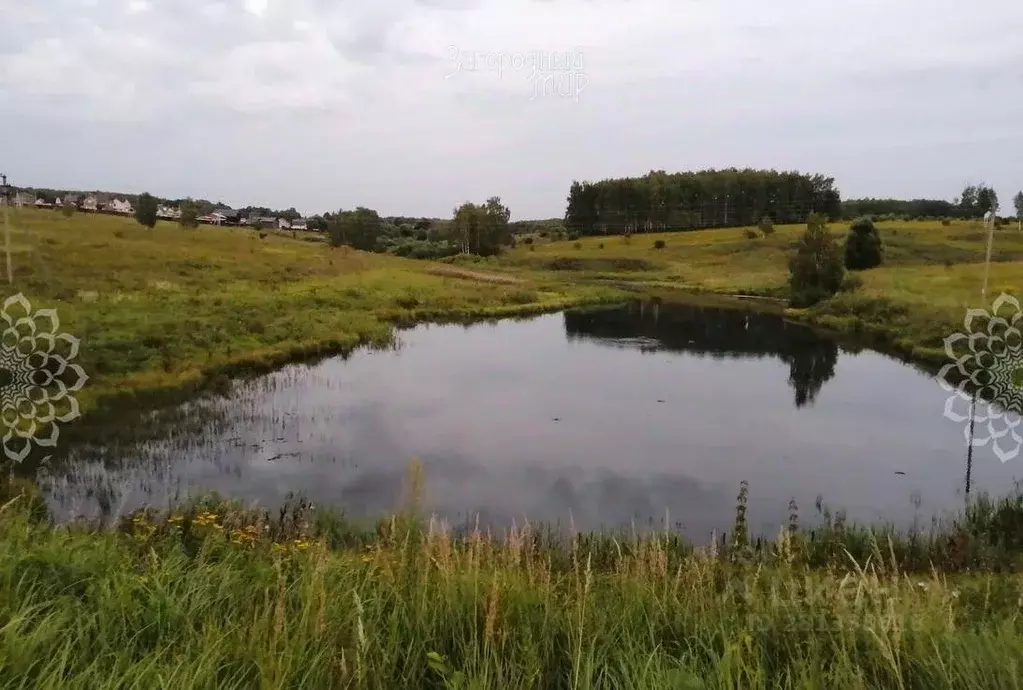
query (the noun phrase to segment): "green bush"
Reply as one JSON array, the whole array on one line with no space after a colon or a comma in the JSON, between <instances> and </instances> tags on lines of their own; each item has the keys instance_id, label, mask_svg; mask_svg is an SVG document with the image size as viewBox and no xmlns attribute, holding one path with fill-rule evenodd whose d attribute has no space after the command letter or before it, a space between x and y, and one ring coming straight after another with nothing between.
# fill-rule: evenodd
<instances>
[{"instance_id":1,"label":"green bush","mask_svg":"<svg viewBox=\"0 0 1023 690\"><path fill-rule=\"evenodd\" d=\"M942 218L941 223L942 225L947 227L951 225L951 220L947 218Z\"/></svg>"},{"instance_id":2,"label":"green bush","mask_svg":"<svg viewBox=\"0 0 1023 690\"><path fill-rule=\"evenodd\" d=\"M770 216L765 215L760 221L758 225L759 230L765 236L773 234L774 228L772 220Z\"/></svg>"},{"instance_id":3,"label":"green bush","mask_svg":"<svg viewBox=\"0 0 1023 690\"><path fill-rule=\"evenodd\" d=\"M756 229L748 228L744 230L745 237L749 239L756 239L760 237L760 233Z\"/></svg>"},{"instance_id":4,"label":"green bush","mask_svg":"<svg viewBox=\"0 0 1023 690\"><path fill-rule=\"evenodd\" d=\"M845 273L841 248L827 232L824 215L814 213L808 218L807 229L796 245L796 251L789 261L789 283L791 304L796 307L807 307L833 295L839 290Z\"/></svg>"},{"instance_id":5,"label":"green bush","mask_svg":"<svg viewBox=\"0 0 1023 690\"><path fill-rule=\"evenodd\" d=\"M873 268L880 265L883 260L883 245L877 229L869 218L860 218L852 223L845 245L845 267L850 270L863 270Z\"/></svg>"},{"instance_id":6,"label":"green bush","mask_svg":"<svg viewBox=\"0 0 1023 690\"><path fill-rule=\"evenodd\" d=\"M582 248L582 243L577 241L573 243L573 248L577 250L581 250Z\"/></svg>"},{"instance_id":7,"label":"green bush","mask_svg":"<svg viewBox=\"0 0 1023 690\"><path fill-rule=\"evenodd\" d=\"M654 249L663 249L667 246L664 240L659 239L654 242Z\"/></svg>"},{"instance_id":8,"label":"green bush","mask_svg":"<svg viewBox=\"0 0 1023 690\"><path fill-rule=\"evenodd\" d=\"M524 244L528 245L532 245L534 242L534 238L532 237L527 237L522 240Z\"/></svg>"}]
</instances>

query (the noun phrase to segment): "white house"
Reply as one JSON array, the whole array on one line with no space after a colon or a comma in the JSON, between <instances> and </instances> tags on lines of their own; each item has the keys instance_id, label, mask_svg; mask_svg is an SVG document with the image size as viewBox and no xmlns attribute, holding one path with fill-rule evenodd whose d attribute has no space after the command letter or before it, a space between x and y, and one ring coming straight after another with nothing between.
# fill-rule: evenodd
<instances>
[{"instance_id":1,"label":"white house","mask_svg":"<svg viewBox=\"0 0 1023 690\"><path fill-rule=\"evenodd\" d=\"M134 210L130 202L126 200L114 198L110 203L108 207L108 210L118 213L127 214L132 214Z\"/></svg>"},{"instance_id":2,"label":"white house","mask_svg":"<svg viewBox=\"0 0 1023 690\"><path fill-rule=\"evenodd\" d=\"M307 230L308 226L307 219L303 218L299 218L291 222L291 230Z\"/></svg>"},{"instance_id":3,"label":"white house","mask_svg":"<svg viewBox=\"0 0 1023 690\"><path fill-rule=\"evenodd\" d=\"M38 208L43 208L50 207L54 205L47 202L41 198L37 198L33 204Z\"/></svg>"},{"instance_id":4,"label":"white house","mask_svg":"<svg viewBox=\"0 0 1023 690\"><path fill-rule=\"evenodd\" d=\"M278 228L283 230L284 229L291 229L292 227L291 223L285 218L280 218L278 221Z\"/></svg>"},{"instance_id":5,"label":"white house","mask_svg":"<svg viewBox=\"0 0 1023 690\"><path fill-rule=\"evenodd\" d=\"M158 206L157 215L159 218L170 219L180 219L181 215L181 210L175 207L162 205Z\"/></svg>"}]
</instances>

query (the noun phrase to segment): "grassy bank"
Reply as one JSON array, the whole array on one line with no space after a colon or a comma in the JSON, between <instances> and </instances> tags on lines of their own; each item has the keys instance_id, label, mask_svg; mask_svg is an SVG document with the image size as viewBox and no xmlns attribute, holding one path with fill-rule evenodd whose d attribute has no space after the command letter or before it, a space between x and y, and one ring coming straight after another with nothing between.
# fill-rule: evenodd
<instances>
[{"instance_id":1,"label":"grassy bank","mask_svg":"<svg viewBox=\"0 0 1023 690\"><path fill-rule=\"evenodd\" d=\"M452 319L528 313L614 299L620 294L608 287L569 284L539 272L519 271L513 277L497 271L474 271L447 264L414 261L326 246L315 233L297 234L219 227L189 230L164 222L150 231L129 218L79 213L69 219L54 211L12 210L15 282L5 293L23 292L35 308L57 308L63 330L82 339L79 359L91 380L78 397L87 410L105 397L174 395L214 383L219 376L271 369L290 361L368 343L385 343L392 337L394 324L440 317Z\"/></svg>"},{"instance_id":2,"label":"grassy bank","mask_svg":"<svg viewBox=\"0 0 1023 690\"><path fill-rule=\"evenodd\" d=\"M672 533L563 535L523 527L499 537L471 531L457 535L437 523L417 521L411 511L364 531L299 503L272 515L209 500L170 514L140 513L125 518L118 531L99 533L83 525L56 528L31 515L25 494L0 510L0 686L42 688L672 688L1019 688L1023 653L1019 527L1023 506L1018 498L981 506L941 533L898 535L860 530L835 520L811 533L790 524L770 543L744 538L740 496L735 530L721 544L697 550Z\"/></svg>"},{"instance_id":3,"label":"grassy bank","mask_svg":"<svg viewBox=\"0 0 1023 690\"><path fill-rule=\"evenodd\" d=\"M883 349L894 351L918 361L939 362L944 358L942 338L961 328L966 308L990 308L992 300L1002 292L1023 296L1023 235L1010 226L996 231L987 304L980 299L987 236L979 222L953 221L948 227L936 221L880 223L879 229L887 251L883 267L858 273L863 284L809 310L787 310L790 317L869 339ZM794 242L806 226L779 226L773 235L751 239L740 229L582 238L576 241L550 242L535 236L531 245L522 243L504 259L513 266L556 273L578 283L629 285L640 291L675 291L783 298L787 296L788 261ZM832 224L831 231L842 242L849 228L847 223Z\"/></svg>"},{"instance_id":4,"label":"grassy bank","mask_svg":"<svg viewBox=\"0 0 1023 690\"><path fill-rule=\"evenodd\" d=\"M750 240L742 229L589 238L555 243L536 236L497 260L425 262L327 247L320 236L216 227L187 230L165 222L150 231L129 218L80 213L69 219L56 212L27 209L12 212L15 283L6 292L22 291L37 308L57 308L63 330L82 338L79 360L92 379L77 398L88 410L105 398L181 397L198 388L216 386L226 376L269 370L291 361L391 340L395 325L427 320L460 320L523 314L620 299L630 293L786 297L787 260L802 226L779 227L773 235ZM935 222L883 223L880 231L888 249L884 267L861 273L862 285L808 311L787 310L789 316L853 335L918 361L940 361L942 338L961 325L965 308L980 305L984 232L978 223L954 222L947 227ZM1023 293L1023 235L1008 227L997 235L988 295ZM757 308L778 310L778 303L749 300ZM844 236L845 225L835 224L835 235Z\"/></svg>"}]
</instances>

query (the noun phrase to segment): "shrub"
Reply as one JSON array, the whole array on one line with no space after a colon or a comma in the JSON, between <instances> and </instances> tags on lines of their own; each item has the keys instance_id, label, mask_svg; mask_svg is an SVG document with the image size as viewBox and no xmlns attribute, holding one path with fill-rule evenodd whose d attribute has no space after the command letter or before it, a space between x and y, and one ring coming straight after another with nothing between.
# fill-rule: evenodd
<instances>
[{"instance_id":1,"label":"shrub","mask_svg":"<svg viewBox=\"0 0 1023 690\"><path fill-rule=\"evenodd\" d=\"M573 248L577 250L581 250L582 248L582 243L577 241L573 243Z\"/></svg>"},{"instance_id":2,"label":"shrub","mask_svg":"<svg viewBox=\"0 0 1023 690\"><path fill-rule=\"evenodd\" d=\"M267 237L267 233L265 232L260 232L259 234L259 238L261 239L265 239Z\"/></svg>"},{"instance_id":3,"label":"shrub","mask_svg":"<svg viewBox=\"0 0 1023 690\"><path fill-rule=\"evenodd\" d=\"M827 232L824 215L814 213L807 219L807 229L796 245L796 251L789 261L789 276L790 298L793 306L800 307L810 306L835 294L841 286L845 271L843 263L841 247Z\"/></svg>"},{"instance_id":4,"label":"shrub","mask_svg":"<svg viewBox=\"0 0 1023 690\"><path fill-rule=\"evenodd\" d=\"M853 222L846 240L845 249L845 268L852 270L863 270L879 266L883 259L883 247L881 239L875 225L867 218L860 218Z\"/></svg>"},{"instance_id":5,"label":"shrub","mask_svg":"<svg viewBox=\"0 0 1023 690\"><path fill-rule=\"evenodd\" d=\"M744 232L745 236L749 239L755 239L759 237L760 233L755 229L751 228L747 228Z\"/></svg>"},{"instance_id":6,"label":"shrub","mask_svg":"<svg viewBox=\"0 0 1023 690\"><path fill-rule=\"evenodd\" d=\"M539 237L543 238L547 238L549 234L548 231L542 231L539 233Z\"/></svg>"},{"instance_id":7,"label":"shrub","mask_svg":"<svg viewBox=\"0 0 1023 690\"><path fill-rule=\"evenodd\" d=\"M664 240L659 239L654 242L654 249L664 249L666 245L666 244Z\"/></svg>"},{"instance_id":8,"label":"shrub","mask_svg":"<svg viewBox=\"0 0 1023 690\"><path fill-rule=\"evenodd\" d=\"M772 220L770 216L765 215L760 221L758 225L759 230L765 236L773 234L774 228Z\"/></svg>"},{"instance_id":9,"label":"shrub","mask_svg":"<svg viewBox=\"0 0 1023 690\"><path fill-rule=\"evenodd\" d=\"M599 249L604 249L604 245L605 246L603 242L600 242L598 246Z\"/></svg>"},{"instance_id":10,"label":"shrub","mask_svg":"<svg viewBox=\"0 0 1023 690\"><path fill-rule=\"evenodd\" d=\"M535 245L531 244L529 246L529 250L531 251L535 251L536 247Z\"/></svg>"},{"instance_id":11,"label":"shrub","mask_svg":"<svg viewBox=\"0 0 1023 690\"><path fill-rule=\"evenodd\" d=\"M71 218L76 211L76 207L71 203L64 203L62 206L61 211L65 217Z\"/></svg>"},{"instance_id":12,"label":"shrub","mask_svg":"<svg viewBox=\"0 0 1023 690\"><path fill-rule=\"evenodd\" d=\"M523 239L523 243L527 245L531 245L535 242L533 237L527 237Z\"/></svg>"},{"instance_id":13,"label":"shrub","mask_svg":"<svg viewBox=\"0 0 1023 690\"><path fill-rule=\"evenodd\" d=\"M947 227L951 225L951 220L947 218L942 218L941 223L942 225Z\"/></svg>"}]
</instances>

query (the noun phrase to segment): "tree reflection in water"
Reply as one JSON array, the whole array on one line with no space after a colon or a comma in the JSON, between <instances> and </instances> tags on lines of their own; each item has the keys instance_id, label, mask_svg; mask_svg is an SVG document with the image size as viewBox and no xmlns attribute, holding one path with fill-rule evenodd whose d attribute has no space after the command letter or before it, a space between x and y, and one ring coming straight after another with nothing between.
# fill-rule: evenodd
<instances>
[{"instance_id":1,"label":"tree reflection in water","mask_svg":"<svg viewBox=\"0 0 1023 690\"><path fill-rule=\"evenodd\" d=\"M800 407L812 404L825 383L834 376L839 350L837 343L804 326L787 321L780 316L734 309L652 301L637 301L626 306L564 312L566 334L569 339L586 339L621 347L637 347L645 351L664 350L671 352L694 353L719 359L777 357L789 366L789 384L793 387L795 406Z\"/></svg>"}]
</instances>

